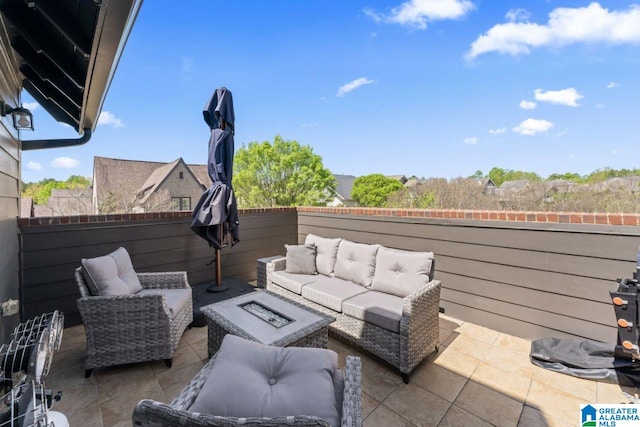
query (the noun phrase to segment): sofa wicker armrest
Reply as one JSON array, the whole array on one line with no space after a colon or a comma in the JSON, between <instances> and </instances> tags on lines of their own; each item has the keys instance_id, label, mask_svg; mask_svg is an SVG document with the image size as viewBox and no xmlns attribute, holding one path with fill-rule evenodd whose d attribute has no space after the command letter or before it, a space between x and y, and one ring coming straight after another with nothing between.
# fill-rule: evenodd
<instances>
[{"instance_id":1,"label":"sofa wicker armrest","mask_svg":"<svg viewBox=\"0 0 640 427\"><path fill-rule=\"evenodd\" d=\"M186 271L176 271L174 272L159 272L137 273L138 279L140 280L141 286L145 289L170 289L189 288L189 285Z\"/></svg>"},{"instance_id":2,"label":"sofa wicker armrest","mask_svg":"<svg viewBox=\"0 0 640 427\"><path fill-rule=\"evenodd\" d=\"M410 373L419 362L436 348L439 343L439 309L441 285L441 280L432 280L427 285L403 299L403 310L400 324L401 346L401 352L400 370L404 373Z\"/></svg>"},{"instance_id":3,"label":"sofa wicker armrest","mask_svg":"<svg viewBox=\"0 0 640 427\"><path fill-rule=\"evenodd\" d=\"M278 258L273 260L266 264L266 279L267 289L272 282L271 275L272 277L273 272L278 271L284 271L286 268L286 257L281 257L283 258Z\"/></svg>"},{"instance_id":4,"label":"sofa wicker armrest","mask_svg":"<svg viewBox=\"0 0 640 427\"><path fill-rule=\"evenodd\" d=\"M354 356L347 356L346 360L344 376L345 384L343 396L342 414L341 427L353 427L362 425L362 408L361 369L361 358Z\"/></svg>"}]
</instances>

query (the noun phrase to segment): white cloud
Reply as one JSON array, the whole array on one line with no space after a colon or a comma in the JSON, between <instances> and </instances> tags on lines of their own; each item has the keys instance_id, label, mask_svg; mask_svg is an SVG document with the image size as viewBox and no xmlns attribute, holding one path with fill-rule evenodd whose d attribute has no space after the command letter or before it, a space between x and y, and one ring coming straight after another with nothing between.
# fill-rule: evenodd
<instances>
[{"instance_id":1,"label":"white cloud","mask_svg":"<svg viewBox=\"0 0 640 427\"><path fill-rule=\"evenodd\" d=\"M363 13L374 21L376 22L380 22L384 19L384 15L381 14L371 9L365 8L367 9L363 9Z\"/></svg>"},{"instance_id":2,"label":"white cloud","mask_svg":"<svg viewBox=\"0 0 640 427\"><path fill-rule=\"evenodd\" d=\"M618 151L617 150L613 150L611 151L612 155L618 155Z\"/></svg>"},{"instance_id":3,"label":"white cloud","mask_svg":"<svg viewBox=\"0 0 640 427\"><path fill-rule=\"evenodd\" d=\"M375 21L380 22L396 23L424 30L427 28L427 23L432 21L450 19L456 19L460 18L475 8L474 4L468 0L409 0L396 7L391 10L390 14L386 15L374 11L370 9L365 9L364 13Z\"/></svg>"},{"instance_id":4,"label":"white cloud","mask_svg":"<svg viewBox=\"0 0 640 427\"><path fill-rule=\"evenodd\" d=\"M534 92L536 100L540 101L569 106L575 107L579 107L578 101L584 97L574 88L568 88L556 91L547 91L545 92L540 89L536 89Z\"/></svg>"},{"instance_id":5,"label":"white cloud","mask_svg":"<svg viewBox=\"0 0 640 427\"><path fill-rule=\"evenodd\" d=\"M50 164L52 167L57 168L72 169L80 165L80 161L77 160L72 158L66 157L58 157L53 160Z\"/></svg>"},{"instance_id":6,"label":"white cloud","mask_svg":"<svg viewBox=\"0 0 640 427\"><path fill-rule=\"evenodd\" d=\"M303 128L307 128L316 127L320 124L316 122L312 122L314 123L305 123L301 124L302 129Z\"/></svg>"},{"instance_id":7,"label":"white cloud","mask_svg":"<svg viewBox=\"0 0 640 427\"><path fill-rule=\"evenodd\" d=\"M27 169L34 171L38 171L43 169L43 166L39 163L33 161L29 161L27 164Z\"/></svg>"},{"instance_id":8,"label":"white cloud","mask_svg":"<svg viewBox=\"0 0 640 427\"><path fill-rule=\"evenodd\" d=\"M530 17L530 13L525 9L521 8L511 9L506 13L505 18L510 22L525 22L529 21Z\"/></svg>"},{"instance_id":9,"label":"white cloud","mask_svg":"<svg viewBox=\"0 0 640 427\"><path fill-rule=\"evenodd\" d=\"M614 81L612 81L605 87L608 89L612 89L617 87L621 84Z\"/></svg>"},{"instance_id":10,"label":"white cloud","mask_svg":"<svg viewBox=\"0 0 640 427\"><path fill-rule=\"evenodd\" d=\"M187 57L181 57L180 59L181 65L181 69L184 73L188 73L192 71L193 64L193 60L191 58Z\"/></svg>"},{"instance_id":11,"label":"white cloud","mask_svg":"<svg viewBox=\"0 0 640 427\"><path fill-rule=\"evenodd\" d=\"M361 77L340 87L337 93L336 97L342 97L346 94L352 91L361 86L374 83L376 81L368 79L364 77Z\"/></svg>"},{"instance_id":12,"label":"white cloud","mask_svg":"<svg viewBox=\"0 0 640 427\"><path fill-rule=\"evenodd\" d=\"M536 108L536 102L530 101L522 100L519 105L521 109L531 110Z\"/></svg>"},{"instance_id":13,"label":"white cloud","mask_svg":"<svg viewBox=\"0 0 640 427\"><path fill-rule=\"evenodd\" d=\"M469 137L464 139L464 143L468 144L473 145L477 144L478 140L478 138L474 136L475 137Z\"/></svg>"},{"instance_id":14,"label":"white cloud","mask_svg":"<svg viewBox=\"0 0 640 427\"><path fill-rule=\"evenodd\" d=\"M495 25L473 42L470 50L467 54L467 59L472 59L484 53L493 52L505 53L510 55L529 54L531 49L541 47L560 47L576 43L604 43L614 45L630 43L636 44L640 42L640 5L630 5L627 10L611 11L603 7L596 1L585 7L575 8L557 8L550 12L548 21L545 25L527 22L510 22Z\"/></svg>"},{"instance_id":15,"label":"white cloud","mask_svg":"<svg viewBox=\"0 0 640 427\"><path fill-rule=\"evenodd\" d=\"M520 124L512 129L513 132L523 135L535 135L539 133L545 132L552 128L554 124L546 120L536 119L529 118L520 123Z\"/></svg>"},{"instance_id":16,"label":"white cloud","mask_svg":"<svg viewBox=\"0 0 640 427\"><path fill-rule=\"evenodd\" d=\"M601 103L597 103L596 105L595 103L595 107L600 109L604 109L605 107L605 105Z\"/></svg>"},{"instance_id":17,"label":"white cloud","mask_svg":"<svg viewBox=\"0 0 640 427\"><path fill-rule=\"evenodd\" d=\"M501 128L493 129L488 130L491 135L494 135L505 134L507 130L506 126Z\"/></svg>"},{"instance_id":18,"label":"white cloud","mask_svg":"<svg viewBox=\"0 0 640 427\"><path fill-rule=\"evenodd\" d=\"M23 107L33 112L34 111L35 111L40 107L39 103L35 102L26 102L22 103L22 107Z\"/></svg>"},{"instance_id":19,"label":"white cloud","mask_svg":"<svg viewBox=\"0 0 640 427\"><path fill-rule=\"evenodd\" d=\"M98 119L98 126L103 125L112 125L116 128L123 127L125 126L121 119L116 117L114 114L108 111L102 111Z\"/></svg>"}]
</instances>

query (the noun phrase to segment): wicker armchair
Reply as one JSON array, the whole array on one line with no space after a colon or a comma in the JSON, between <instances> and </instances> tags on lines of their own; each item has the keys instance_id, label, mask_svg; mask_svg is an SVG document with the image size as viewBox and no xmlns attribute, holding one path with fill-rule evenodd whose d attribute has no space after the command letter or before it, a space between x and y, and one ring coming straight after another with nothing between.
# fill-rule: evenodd
<instances>
[{"instance_id":1,"label":"wicker armchair","mask_svg":"<svg viewBox=\"0 0 640 427\"><path fill-rule=\"evenodd\" d=\"M171 403L167 404L147 399L139 401L134 410L132 420L134 426L151 427L171 427L175 426L192 427L233 426L239 425L274 426L290 425L319 426L330 426L323 418L304 416L285 416L274 418L240 418L226 417L189 411L214 366L216 354L210 360L189 383ZM340 413L341 427L358 427L362 425L361 382L361 362L359 357L347 356L345 369L343 373L344 383L344 388L339 394L342 398L342 407Z\"/></svg>"},{"instance_id":2,"label":"wicker armchair","mask_svg":"<svg viewBox=\"0 0 640 427\"><path fill-rule=\"evenodd\" d=\"M188 301L178 313L172 313L167 304L166 296L161 293L106 296L92 296L82 273L83 267L78 267L75 271L75 277L82 297L76 301L86 331L87 347L85 366L85 377L89 378L94 368L154 360L164 360L167 366L171 367L172 358L184 331L193 319L193 308L190 293ZM161 272L157 273L136 273L143 289L164 290L186 288L190 289L186 272Z\"/></svg>"}]
</instances>

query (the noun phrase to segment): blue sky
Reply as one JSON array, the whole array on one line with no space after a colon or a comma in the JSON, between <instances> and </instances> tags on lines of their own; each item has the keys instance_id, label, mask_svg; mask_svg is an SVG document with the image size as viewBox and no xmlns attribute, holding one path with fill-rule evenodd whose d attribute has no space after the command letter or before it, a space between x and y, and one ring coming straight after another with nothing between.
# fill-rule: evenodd
<instances>
[{"instance_id":1,"label":"blue sky","mask_svg":"<svg viewBox=\"0 0 640 427\"><path fill-rule=\"evenodd\" d=\"M544 177L555 172L588 173L596 169L639 167L640 113L640 3L539 0L499 2L486 0L391 0L310 1L260 0L225 2L209 0L148 0L143 4L103 106L102 119L89 143L80 147L23 152L23 181L30 182L46 178L65 179L71 175L92 176L93 156L168 162L183 157L187 163L206 163L209 130L202 117L203 108L216 87L226 86L233 94L236 117L235 150L252 141L272 141L276 134L312 147L332 173L360 175L375 173L454 178L497 167L535 172ZM23 139L77 137L73 130L57 123L24 92L22 101L33 109L36 133L23 132Z\"/></svg>"}]
</instances>

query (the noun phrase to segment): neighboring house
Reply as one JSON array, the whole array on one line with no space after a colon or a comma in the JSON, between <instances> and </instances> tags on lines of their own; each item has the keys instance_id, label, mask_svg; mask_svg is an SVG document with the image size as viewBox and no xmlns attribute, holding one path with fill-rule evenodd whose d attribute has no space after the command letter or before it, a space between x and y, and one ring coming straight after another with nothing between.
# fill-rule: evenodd
<instances>
[{"instance_id":1,"label":"neighboring house","mask_svg":"<svg viewBox=\"0 0 640 427\"><path fill-rule=\"evenodd\" d=\"M611 191L612 192L636 192L640 191L640 176L627 176L621 177L611 178L599 183L591 185L595 192Z\"/></svg>"},{"instance_id":2,"label":"neighboring house","mask_svg":"<svg viewBox=\"0 0 640 427\"><path fill-rule=\"evenodd\" d=\"M524 192L528 188L530 184L529 180L523 179L525 180L518 180L506 181L501 184L500 187L496 188L495 193L501 196L505 196L509 194L518 193Z\"/></svg>"},{"instance_id":3,"label":"neighboring house","mask_svg":"<svg viewBox=\"0 0 640 427\"><path fill-rule=\"evenodd\" d=\"M478 184L479 185L483 187L482 193L484 194L495 195L496 193L497 186L495 184L492 179L487 177L488 178L482 178L476 179Z\"/></svg>"},{"instance_id":4,"label":"neighboring house","mask_svg":"<svg viewBox=\"0 0 640 427\"><path fill-rule=\"evenodd\" d=\"M20 217L33 217L34 215L34 206L33 199L30 197L22 197L20 200Z\"/></svg>"},{"instance_id":5,"label":"neighboring house","mask_svg":"<svg viewBox=\"0 0 640 427\"><path fill-rule=\"evenodd\" d=\"M353 185L356 177L351 175L337 175L333 174L336 181L336 187L335 192L332 193L334 197L332 201L327 203L327 206L335 206L333 207L342 206L348 207L351 206L355 206L358 204L352 199L351 194L353 189Z\"/></svg>"},{"instance_id":6,"label":"neighboring house","mask_svg":"<svg viewBox=\"0 0 640 427\"><path fill-rule=\"evenodd\" d=\"M405 181L403 185L407 188L413 188L424 184L428 181L423 178L410 178Z\"/></svg>"},{"instance_id":7,"label":"neighboring house","mask_svg":"<svg viewBox=\"0 0 640 427\"><path fill-rule=\"evenodd\" d=\"M404 175L387 175L386 177L400 181L403 185L408 181L407 177Z\"/></svg>"},{"instance_id":8,"label":"neighboring house","mask_svg":"<svg viewBox=\"0 0 640 427\"><path fill-rule=\"evenodd\" d=\"M52 216L66 216L88 214L93 214L92 197L92 189L53 189L50 197L45 205L33 205L33 216L37 217Z\"/></svg>"},{"instance_id":9,"label":"neighboring house","mask_svg":"<svg viewBox=\"0 0 640 427\"><path fill-rule=\"evenodd\" d=\"M95 156L94 161L92 205L95 213L117 213L130 212L135 213L172 210L191 211L205 190L211 183L207 173L207 165L187 165L181 157L170 163L115 159Z\"/></svg>"}]
</instances>

